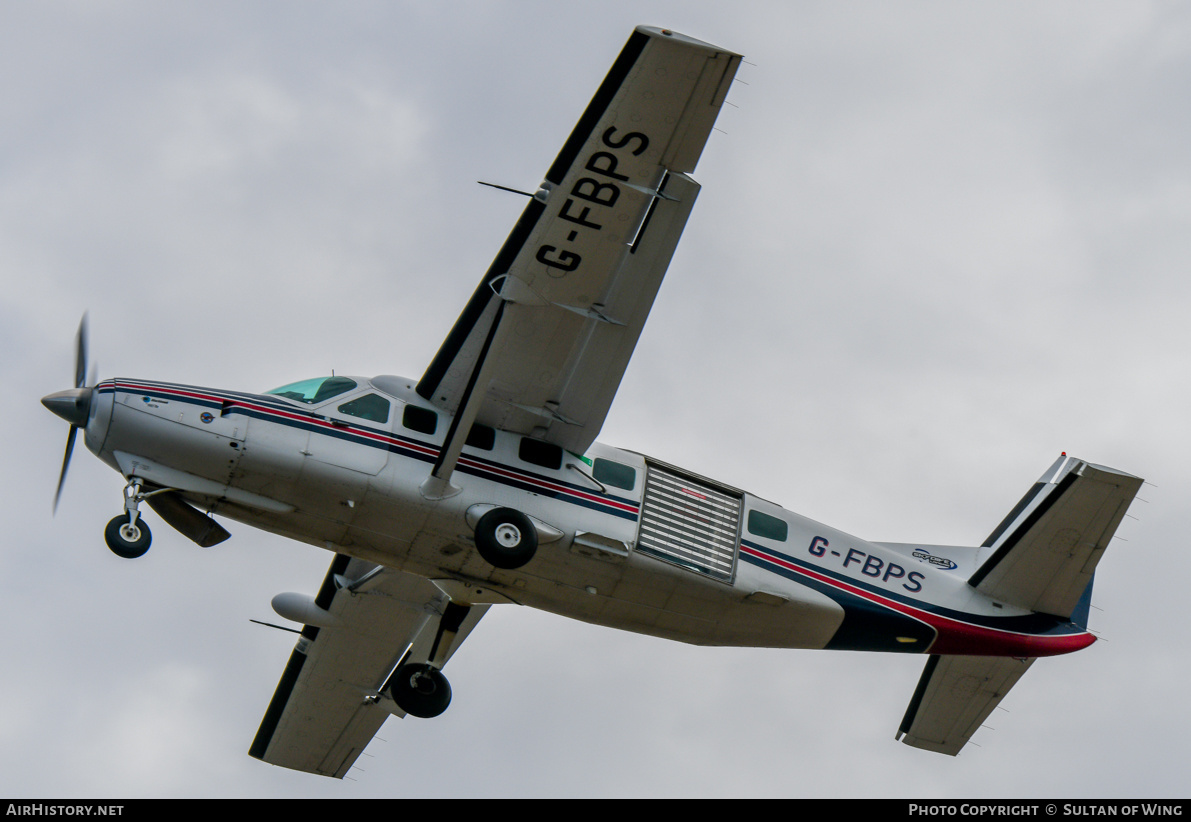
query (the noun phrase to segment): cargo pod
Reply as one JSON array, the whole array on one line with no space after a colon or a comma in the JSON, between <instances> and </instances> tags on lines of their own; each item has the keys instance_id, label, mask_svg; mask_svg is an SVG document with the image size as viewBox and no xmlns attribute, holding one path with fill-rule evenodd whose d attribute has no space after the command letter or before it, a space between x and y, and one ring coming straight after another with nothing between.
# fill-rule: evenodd
<instances>
[{"instance_id":1,"label":"cargo pod","mask_svg":"<svg viewBox=\"0 0 1191 822\"><path fill-rule=\"evenodd\" d=\"M637 548L641 552L724 582L732 582L738 553L743 492L647 458L647 474Z\"/></svg>"}]
</instances>

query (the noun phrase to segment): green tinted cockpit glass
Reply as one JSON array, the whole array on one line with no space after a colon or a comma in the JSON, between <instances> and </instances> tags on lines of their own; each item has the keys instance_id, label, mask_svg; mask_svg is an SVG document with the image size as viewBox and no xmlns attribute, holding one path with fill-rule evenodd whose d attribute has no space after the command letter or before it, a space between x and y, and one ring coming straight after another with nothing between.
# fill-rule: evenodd
<instances>
[{"instance_id":1,"label":"green tinted cockpit glass","mask_svg":"<svg viewBox=\"0 0 1191 822\"><path fill-rule=\"evenodd\" d=\"M354 380L344 377L323 377L305 380L286 385L266 392L266 394L278 396L308 404L316 404L328 399L356 388L357 384Z\"/></svg>"}]
</instances>

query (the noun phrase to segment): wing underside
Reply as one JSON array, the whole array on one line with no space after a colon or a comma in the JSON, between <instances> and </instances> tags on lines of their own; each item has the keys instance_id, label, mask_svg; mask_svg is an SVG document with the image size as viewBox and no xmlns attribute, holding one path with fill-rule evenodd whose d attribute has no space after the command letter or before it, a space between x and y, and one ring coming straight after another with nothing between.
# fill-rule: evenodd
<instances>
[{"instance_id":1,"label":"wing underside","mask_svg":"<svg viewBox=\"0 0 1191 822\"><path fill-rule=\"evenodd\" d=\"M583 454L598 434L700 189L691 177L740 62L740 56L670 31L640 27L629 40L416 388L419 394L454 417L432 474L446 483L473 422L535 437ZM440 668L489 606L455 604L432 582L340 555L335 558L251 748L253 757L289 768L342 778L389 715L404 715L387 694L387 684L400 664L426 661Z\"/></svg>"},{"instance_id":2,"label":"wing underside","mask_svg":"<svg viewBox=\"0 0 1191 822\"><path fill-rule=\"evenodd\" d=\"M386 682L399 664L429 660L440 623L452 607L444 594L430 581L337 554L316 600L320 625L306 625L294 649L249 752L254 757L275 765L342 779L389 715L405 715L386 694ZM449 647L437 655L444 664L485 612L487 605L475 605L456 615L462 618Z\"/></svg>"},{"instance_id":3,"label":"wing underside","mask_svg":"<svg viewBox=\"0 0 1191 822\"><path fill-rule=\"evenodd\" d=\"M419 384L418 393L462 420L466 432L473 420L501 429L531 435L582 454L598 434L700 188L686 175L695 167L741 58L703 42L657 29L639 28L634 32Z\"/></svg>"}]
</instances>

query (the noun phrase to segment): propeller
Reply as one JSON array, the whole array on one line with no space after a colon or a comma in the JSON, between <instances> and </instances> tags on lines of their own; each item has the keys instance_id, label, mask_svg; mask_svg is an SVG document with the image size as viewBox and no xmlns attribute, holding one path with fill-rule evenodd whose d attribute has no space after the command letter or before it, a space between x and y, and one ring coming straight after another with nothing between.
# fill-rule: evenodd
<instances>
[{"instance_id":1,"label":"propeller","mask_svg":"<svg viewBox=\"0 0 1191 822\"><path fill-rule=\"evenodd\" d=\"M41 403L53 413L70 423L70 427L60 474L54 499L54 513L56 511L71 458L77 432L86 425L90 411L92 396L92 388L86 387L88 352L88 343L87 314L83 314L76 337L76 358L74 374L74 388L54 393L42 398ZM95 384L95 371L91 372L91 383Z\"/></svg>"}]
</instances>

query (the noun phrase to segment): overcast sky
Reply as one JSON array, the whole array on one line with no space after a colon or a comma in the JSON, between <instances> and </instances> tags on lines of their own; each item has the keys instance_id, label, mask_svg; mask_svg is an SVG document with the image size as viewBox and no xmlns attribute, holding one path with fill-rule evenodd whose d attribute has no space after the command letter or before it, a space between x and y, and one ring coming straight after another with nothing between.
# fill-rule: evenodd
<instances>
[{"instance_id":1,"label":"overcast sky","mask_svg":"<svg viewBox=\"0 0 1191 822\"><path fill-rule=\"evenodd\" d=\"M1187 625L1191 276L1191 7L1181 3L487 2L11 2L0 4L0 368L9 401L0 430L7 537L0 552L0 796L699 796L1186 797L1191 751ZM245 753L293 646L293 635L253 625L279 591L316 592L332 555L230 522L228 543L202 550L157 521L153 550L135 563L118 559L103 546L102 526L121 510L121 478L79 446L56 518L49 513L67 430L37 399L72 384L74 328L89 309L98 373L256 391L328 372L420 376L524 205L523 198L475 185L478 179L533 190L636 23L667 26L746 56L696 174L704 188L600 438L725 481L868 540L977 545L1061 451L1145 477L1147 483L1099 568L1091 627L1106 640L1074 656L1038 661L957 759L911 749L893 738L926 659L917 656L700 648L603 629L518 607L492 609L448 667L455 702L439 720L391 719L345 782L265 766Z\"/></svg>"}]
</instances>

